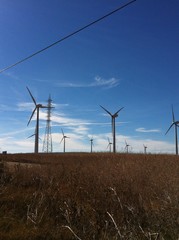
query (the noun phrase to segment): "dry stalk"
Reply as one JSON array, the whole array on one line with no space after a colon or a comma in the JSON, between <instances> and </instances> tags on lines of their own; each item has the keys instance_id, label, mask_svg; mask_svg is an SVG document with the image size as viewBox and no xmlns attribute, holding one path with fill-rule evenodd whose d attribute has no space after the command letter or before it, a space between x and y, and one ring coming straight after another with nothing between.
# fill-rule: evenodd
<instances>
[{"instance_id":1,"label":"dry stalk","mask_svg":"<svg viewBox=\"0 0 179 240\"><path fill-rule=\"evenodd\" d=\"M144 235L144 236L148 238L148 237L143 229L139 223L139 227L141 231Z\"/></svg>"},{"instance_id":2,"label":"dry stalk","mask_svg":"<svg viewBox=\"0 0 179 240\"><path fill-rule=\"evenodd\" d=\"M120 205L120 207L123 211L123 207L120 199L118 195L117 194L116 190L114 188L110 187L108 188L113 192L117 199Z\"/></svg>"},{"instance_id":3,"label":"dry stalk","mask_svg":"<svg viewBox=\"0 0 179 240\"><path fill-rule=\"evenodd\" d=\"M71 226L70 213L70 208L65 200L64 204L67 208L65 211L64 216L66 219L69 225L70 224Z\"/></svg>"},{"instance_id":4,"label":"dry stalk","mask_svg":"<svg viewBox=\"0 0 179 240\"><path fill-rule=\"evenodd\" d=\"M38 211L37 207L34 212L30 211L30 205L28 205L27 210L27 222L28 224L29 219L32 223L37 224Z\"/></svg>"},{"instance_id":5,"label":"dry stalk","mask_svg":"<svg viewBox=\"0 0 179 240\"><path fill-rule=\"evenodd\" d=\"M74 236L76 239L81 240L82 240L82 239L78 237L75 233L69 226L65 225L66 226L60 226L63 228L67 228L69 231L70 229L70 231Z\"/></svg>"},{"instance_id":6,"label":"dry stalk","mask_svg":"<svg viewBox=\"0 0 179 240\"><path fill-rule=\"evenodd\" d=\"M115 227L120 238L121 240L123 237L114 219L110 213L108 211L107 213L111 219Z\"/></svg>"},{"instance_id":7,"label":"dry stalk","mask_svg":"<svg viewBox=\"0 0 179 240\"><path fill-rule=\"evenodd\" d=\"M139 223L139 227L142 232L147 239L150 240L154 239L155 240L159 239L160 234L158 233L149 233L151 232L146 233L143 229ZM155 238L156 239L153 238L154 236Z\"/></svg>"},{"instance_id":8,"label":"dry stalk","mask_svg":"<svg viewBox=\"0 0 179 240\"><path fill-rule=\"evenodd\" d=\"M152 236L156 237L155 238L154 240L158 240L160 235L159 233L149 233L152 240Z\"/></svg>"}]
</instances>

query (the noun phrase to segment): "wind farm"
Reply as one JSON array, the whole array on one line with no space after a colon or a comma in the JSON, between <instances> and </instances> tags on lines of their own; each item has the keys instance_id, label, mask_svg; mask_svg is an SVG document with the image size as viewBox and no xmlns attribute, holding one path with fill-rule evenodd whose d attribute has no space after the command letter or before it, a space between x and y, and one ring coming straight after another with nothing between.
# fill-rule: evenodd
<instances>
[{"instance_id":1,"label":"wind farm","mask_svg":"<svg viewBox=\"0 0 179 240\"><path fill-rule=\"evenodd\" d=\"M27 89L35 105L35 107L28 122L27 126L28 126L32 119L32 118L37 110L35 133L30 136L30 137L35 136L34 150L34 154L39 152L39 146L38 148L39 142L39 109L44 108L48 109L47 119L47 123L48 123L52 120L49 117L49 112L52 107L51 103L52 101L50 97L50 105L46 106L45 106L41 104L37 104L36 101L28 87L27 88ZM112 131L111 135L113 139L113 142L110 141L109 137L107 138L108 140L107 150L109 147L109 151L110 153L113 145L113 153L116 153L116 117L117 119L119 112L125 107L122 107L117 111L113 114L107 110L107 109L100 105L101 108L111 117L111 121ZM172 107L172 123L166 132L165 135L166 135L174 125L175 141L176 155L178 155L178 139L177 128L179 125L179 121L177 121L176 122L173 108L173 104ZM63 129L61 129L62 133L62 138L60 142L60 145L63 141L63 151L65 154L66 150L66 138L71 138L66 135L65 136ZM125 146L124 150L128 153L129 153L129 146L132 149L131 145L127 143L126 139L125 141ZM94 144L93 142L94 140L92 136L90 139L90 151L92 154L93 150L93 146ZM48 127L48 135L46 132L46 139L51 138L51 127ZM147 150L148 146L143 144L144 152L144 154L147 154ZM50 143L52 150L52 139ZM103 152L102 148L100 152ZM46 131L47 133L47 128Z\"/></svg>"},{"instance_id":2,"label":"wind farm","mask_svg":"<svg viewBox=\"0 0 179 240\"><path fill-rule=\"evenodd\" d=\"M53 143L52 138L53 132L52 134L53 128L53 115L50 110L55 107L51 105L52 100L49 96L48 105L41 104L37 103L29 88L27 86L26 88L31 98L33 103L35 106L28 121L27 125L28 127L33 118L36 112L36 115L35 133L27 137L27 140L34 136L34 153L45 152L53 152ZM111 126L112 132L107 134L108 144L106 148L109 152L118 153L123 152L123 148L121 143L122 139L119 132L116 133L116 119L118 118L119 114L124 108L123 106L113 114L108 110L101 105L100 106L107 114L106 116L110 116L111 120ZM169 127L165 134L166 136L173 126L174 128L175 150L175 154L178 155L178 138L177 129L179 125L179 120L176 121L173 106L172 104L172 123ZM40 110L44 110L47 111L45 134L41 132L41 138L39 133L40 125L39 127L40 117ZM74 136L70 137L70 133L69 132L69 136L65 135L62 128L61 129L62 133L62 138L59 144L63 143L63 150L62 152L66 153L66 139L69 138L73 141L73 138L77 138ZM124 151L127 153L142 153L142 150L137 150L139 143L136 150L132 148L125 139L125 146ZM76 150L75 148L71 149L71 143L67 152L88 152L87 148L80 151L80 145ZM92 136L90 139L90 153L94 152L94 142L93 144L94 139ZM148 145L142 143L143 147L143 154L151 153L153 152L147 151ZM45 142L40 144L41 148L39 150L39 139L43 138L49 146L44 147ZM101 146L101 148L95 148L95 152L105 152L105 146ZM62 126L58 123L60 128L65 124L65 128L68 129L68 125L66 123L62 123ZM57 147L54 152L61 152L58 146L58 150ZM133 140L133 144L135 147L138 141L134 142ZM110 137L112 137L113 141L110 141ZM139 131L143 131L142 127ZM43 150L48 148L51 150ZM116 138L121 140L116 141ZM41 114L45 114L42 111ZM86 138L85 134L83 138ZM117 144L117 150L115 149ZM132 149L129 151L129 147ZM77 126L80 127L80 125ZM168 152L163 152L166 153ZM122 122L121 125L122 126Z\"/></svg>"},{"instance_id":3,"label":"wind farm","mask_svg":"<svg viewBox=\"0 0 179 240\"><path fill-rule=\"evenodd\" d=\"M175 147L173 147L173 136L170 130L165 136L166 127L170 121L168 111L170 104L173 103L177 117L178 109L177 87L173 88L170 86L178 86L177 64L178 60L177 51L178 44L173 44L176 40L177 24L176 7L163 3L167 7L162 9L160 16L161 22L157 19L160 3L154 3L156 11L155 17L149 22L149 31L142 25L138 28L140 24L150 18L149 12L153 10L151 3L139 3L135 1L125 1L119 6L112 2L110 8L108 4L102 6L94 1L86 5L82 2L80 7L84 10L79 12L78 6L68 5L63 1L61 9L67 9L60 14L68 28L64 32L62 26L60 34L54 19L59 19L59 15L56 11L59 7L59 3L54 4L52 10L54 17L41 14L43 20L39 21L38 8L34 10L34 22L30 20L31 16L27 15L27 24L19 26L19 22L23 23L24 17L20 13L26 12L25 6L13 6L3 5L8 13L3 15L4 24L1 31L6 33L6 29L14 30L14 36L17 47L13 47L13 38L5 35L2 41L2 59L0 59L1 71L0 76L2 80L0 105L2 113L1 136L1 150L11 153L28 152L41 152L43 143L38 141L38 135L44 140L45 127L47 131L52 129L53 151L59 153L59 134L58 127L63 128L70 138L70 145L66 151L89 152L89 143L84 139L93 131L95 138L95 151L106 151L105 139L112 138L112 152L121 152L124 140L128 139L133 147L134 153L144 152L143 143L147 144L149 153L163 153L176 154L176 135L175 139ZM25 123L28 118L28 113L32 107L27 94L24 90L25 86L29 86L32 103L39 98L40 102L51 93L53 97L55 109L51 118L51 128L44 126L47 121L46 110L40 107L33 113L39 115L40 125L36 127L39 123L32 118L27 129ZM98 105L105 106L104 110L111 118L112 130L110 131L109 123L99 110ZM171 16L170 21L173 28L166 28L165 9L170 9ZM51 152L51 145L46 137L45 152ZM121 106L125 106L122 111L115 114L113 120L111 115ZM51 6L42 6L41 11L47 13ZM168 42L163 41L167 30L170 37ZM12 21L10 9L12 9L16 21ZM167 58L162 58L158 49L164 52ZM70 21L68 12L77 21ZM31 37L36 35L37 39L31 42ZM27 138L34 133L35 143L33 138ZM53 28L55 32L46 36ZM33 5L29 4L29 9L33 9ZM19 48L18 54L13 52ZM168 60L172 66L168 68ZM44 24L49 18L49 24ZM31 27L36 25L38 30ZM134 19L141 19L135 23ZM33 28L35 32L27 30ZM151 42L148 37L149 33L151 37ZM168 81L169 74L172 80ZM135 40L128 43L129 39ZM46 102L41 105L46 107ZM159 61L161 65L157 68ZM3 29L7 23L7 28ZM68 49L73 49L72 53ZM138 34L132 34L132 31ZM59 35L64 37L58 38ZM175 127L175 123L171 128Z\"/></svg>"},{"instance_id":4,"label":"wind farm","mask_svg":"<svg viewBox=\"0 0 179 240\"><path fill-rule=\"evenodd\" d=\"M179 83L179 46L178 41L179 1L134 0L108 1L57 0L45 1L16 1L1 1L0 42L0 167L0 239L7 240L40 240L73 240L114 240L118 239L127 240L174 240L179 238L179 215L178 211L179 185L178 129L179 123L179 99L178 95Z\"/></svg>"}]
</instances>

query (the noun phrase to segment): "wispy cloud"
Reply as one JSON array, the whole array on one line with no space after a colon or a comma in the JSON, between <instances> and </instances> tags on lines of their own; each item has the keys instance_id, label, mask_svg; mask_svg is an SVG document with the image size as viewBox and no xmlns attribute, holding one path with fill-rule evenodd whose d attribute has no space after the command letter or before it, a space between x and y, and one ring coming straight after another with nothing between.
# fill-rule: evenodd
<instances>
[{"instance_id":1,"label":"wispy cloud","mask_svg":"<svg viewBox=\"0 0 179 240\"><path fill-rule=\"evenodd\" d=\"M3 75L8 77L12 79L19 80L19 77L13 73L9 71L6 71L2 73Z\"/></svg>"},{"instance_id":2,"label":"wispy cloud","mask_svg":"<svg viewBox=\"0 0 179 240\"><path fill-rule=\"evenodd\" d=\"M139 128L136 129L137 132L148 133L153 133L151 132L155 133L153 132L157 133L161 132L160 129L147 129L143 127Z\"/></svg>"},{"instance_id":3,"label":"wispy cloud","mask_svg":"<svg viewBox=\"0 0 179 240\"><path fill-rule=\"evenodd\" d=\"M106 88L106 89L115 87L119 85L119 79L114 78L114 77L107 79L101 78L103 77L96 76L92 82L88 83L72 83L70 82L58 83L58 86L62 87L75 88L86 88L97 87L101 87Z\"/></svg>"},{"instance_id":4,"label":"wispy cloud","mask_svg":"<svg viewBox=\"0 0 179 240\"><path fill-rule=\"evenodd\" d=\"M17 106L17 110L20 111L31 111L34 107L34 103L26 102L20 102L22 103L18 103Z\"/></svg>"},{"instance_id":5,"label":"wispy cloud","mask_svg":"<svg viewBox=\"0 0 179 240\"><path fill-rule=\"evenodd\" d=\"M137 139L132 136L130 136L118 135L116 139L117 141L117 147L119 151L125 151L125 139L129 145L130 145L131 149L130 151L136 153L144 152L144 145L147 146L147 152L150 153L173 153L174 151L174 145L170 143L165 141L161 141L152 139Z\"/></svg>"},{"instance_id":6,"label":"wispy cloud","mask_svg":"<svg viewBox=\"0 0 179 240\"><path fill-rule=\"evenodd\" d=\"M105 79L102 78L98 76L96 76L95 79L96 80L92 83L91 84L92 87L99 86L105 87L107 88L111 88L115 87L119 85L119 80L115 78Z\"/></svg>"}]
</instances>

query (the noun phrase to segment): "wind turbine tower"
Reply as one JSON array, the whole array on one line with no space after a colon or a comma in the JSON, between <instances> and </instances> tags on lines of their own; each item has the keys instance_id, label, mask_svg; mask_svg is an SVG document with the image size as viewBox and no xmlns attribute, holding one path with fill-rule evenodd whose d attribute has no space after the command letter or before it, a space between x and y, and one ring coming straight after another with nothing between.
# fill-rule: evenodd
<instances>
[{"instance_id":1,"label":"wind turbine tower","mask_svg":"<svg viewBox=\"0 0 179 240\"><path fill-rule=\"evenodd\" d=\"M52 100L50 95L49 95L47 107L47 119L46 124L45 135L43 144L43 148L42 151L45 152L50 153L48 152L53 152L52 138L51 131L51 111L53 107L52 106Z\"/></svg>"},{"instance_id":2,"label":"wind turbine tower","mask_svg":"<svg viewBox=\"0 0 179 240\"><path fill-rule=\"evenodd\" d=\"M91 145L91 154L93 151L93 138L90 139Z\"/></svg>"},{"instance_id":3,"label":"wind turbine tower","mask_svg":"<svg viewBox=\"0 0 179 240\"><path fill-rule=\"evenodd\" d=\"M116 151L116 135L115 124L115 120L118 116L118 113L125 107L123 107L113 114L112 114L106 109L102 106L100 104L101 108L103 108L111 117L112 125L112 129L113 143L113 153L117 152Z\"/></svg>"},{"instance_id":4,"label":"wind turbine tower","mask_svg":"<svg viewBox=\"0 0 179 240\"><path fill-rule=\"evenodd\" d=\"M28 87L27 88L27 89L30 95L35 106L35 107L28 122L27 127L31 121L32 118L35 112L37 112L36 122L35 137L35 143L34 152L37 153L38 153L39 137L39 112L40 108L47 108L47 106L43 106L42 104L37 104L35 99L30 91Z\"/></svg>"},{"instance_id":5,"label":"wind turbine tower","mask_svg":"<svg viewBox=\"0 0 179 240\"><path fill-rule=\"evenodd\" d=\"M179 121L176 121L175 118L174 114L173 105L172 106L172 118L173 122L172 123L165 134L165 136L174 125L175 140L176 154L177 156L178 154L178 135L177 128L179 125Z\"/></svg>"},{"instance_id":6,"label":"wind turbine tower","mask_svg":"<svg viewBox=\"0 0 179 240\"><path fill-rule=\"evenodd\" d=\"M148 153L147 152L147 146L143 144L144 150L144 154Z\"/></svg>"},{"instance_id":7,"label":"wind turbine tower","mask_svg":"<svg viewBox=\"0 0 179 240\"><path fill-rule=\"evenodd\" d=\"M108 143L107 148L109 148L109 152L111 152L111 147L112 143L108 137Z\"/></svg>"},{"instance_id":8,"label":"wind turbine tower","mask_svg":"<svg viewBox=\"0 0 179 240\"><path fill-rule=\"evenodd\" d=\"M130 146L125 140L125 147L127 154L129 151L129 146Z\"/></svg>"},{"instance_id":9,"label":"wind turbine tower","mask_svg":"<svg viewBox=\"0 0 179 240\"><path fill-rule=\"evenodd\" d=\"M61 129L63 137L62 138L60 144L61 144L62 140L64 145L63 146L63 151L65 154L66 148L66 138L70 138L64 134L63 129Z\"/></svg>"}]
</instances>

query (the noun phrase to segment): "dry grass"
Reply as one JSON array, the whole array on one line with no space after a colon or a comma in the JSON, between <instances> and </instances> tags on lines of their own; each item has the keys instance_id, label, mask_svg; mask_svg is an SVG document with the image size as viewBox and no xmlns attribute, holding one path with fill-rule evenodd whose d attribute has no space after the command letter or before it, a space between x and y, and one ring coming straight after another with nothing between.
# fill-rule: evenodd
<instances>
[{"instance_id":1,"label":"dry grass","mask_svg":"<svg viewBox=\"0 0 179 240\"><path fill-rule=\"evenodd\" d=\"M121 154L104 154L100 153L84 154L76 154L15 154L1 155L0 157L4 164L4 173L1 173L0 186L0 239L7 240L54 240L58 239L65 240L73 239L84 240L106 240L123 239L140 240L144 239L175 240L179 239L179 158L175 156L165 155ZM9 162L14 162L15 166L11 163L11 165L7 164ZM18 164L17 162L29 164Z\"/></svg>"}]
</instances>

